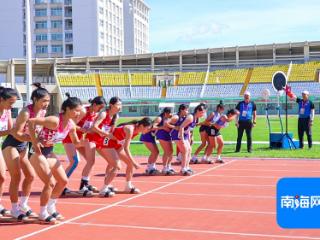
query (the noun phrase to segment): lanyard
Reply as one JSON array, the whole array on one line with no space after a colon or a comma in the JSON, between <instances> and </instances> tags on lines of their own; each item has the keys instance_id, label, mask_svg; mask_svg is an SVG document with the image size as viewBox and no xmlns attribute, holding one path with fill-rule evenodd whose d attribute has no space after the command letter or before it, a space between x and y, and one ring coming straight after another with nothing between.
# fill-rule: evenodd
<instances>
[{"instance_id":1,"label":"lanyard","mask_svg":"<svg viewBox=\"0 0 320 240\"><path fill-rule=\"evenodd\" d=\"M246 104L244 101L244 105L243 109L244 111L248 111L249 106L250 102Z\"/></svg>"},{"instance_id":2,"label":"lanyard","mask_svg":"<svg viewBox=\"0 0 320 240\"><path fill-rule=\"evenodd\" d=\"M302 99L302 106L300 107L304 108L305 108L305 107L308 103L309 101L304 102Z\"/></svg>"}]
</instances>

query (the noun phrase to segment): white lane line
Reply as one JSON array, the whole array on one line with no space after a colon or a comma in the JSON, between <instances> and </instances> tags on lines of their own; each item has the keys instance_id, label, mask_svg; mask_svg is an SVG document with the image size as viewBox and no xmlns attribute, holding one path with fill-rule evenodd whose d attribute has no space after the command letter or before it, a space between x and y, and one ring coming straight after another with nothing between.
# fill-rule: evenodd
<instances>
[{"instance_id":1,"label":"white lane line","mask_svg":"<svg viewBox=\"0 0 320 240\"><path fill-rule=\"evenodd\" d=\"M275 213L277 212L263 211L249 211L245 210L227 209L221 209L201 208L195 208L181 207L161 206L154 206L134 205L121 205L123 204L116 206L119 207L132 208L151 209L171 210L184 211L196 211L215 212L222 212L235 213L254 214L273 215L277 214Z\"/></svg>"},{"instance_id":2,"label":"white lane line","mask_svg":"<svg viewBox=\"0 0 320 240\"><path fill-rule=\"evenodd\" d=\"M61 226L71 222L82 218L102 211L113 207L127 202L134 199L140 198L151 193L155 192L167 187L184 181L195 177L201 174L209 172L215 169L217 169L230 164L236 160L231 160L233 161L226 162L225 164L216 166L213 167L197 173L191 176L183 178L156 188L141 194L137 195L134 196L127 199L122 200L109 205L107 205L97 209L78 216L67 220L58 224L47 227L43 229L24 235L20 237L16 238L16 240L20 240L25 239L32 236L37 235L41 233Z\"/></svg>"},{"instance_id":3,"label":"white lane line","mask_svg":"<svg viewBox=\"0 0 320 240\"><path fill-rule=\"evenodd\" d=\"M115 228L134 229L147 230L171 232L198 233L210 234L225 235L231 235L251 237L262 237L276 239L274 238L289 239L293 239L314 240L319 240L320 238L320 237L298 236L297 236L270 234L253 233L235 232L220 231L206 230L191 229L169 228L156 227L144 226L131 225L109 224L98 224L86 223L70 222L67 224L86 226L108 228Z\"/></svg>"},{"instance_id":4,"label":"white lane line","mask_svg":"<svg viewBox=\"0 0 320 240\"><path fill-rule=\"evenodd\" d=\"M259 199L275 199L275 197L274 196L258 195L249 195L223 194L217 194L199 193L188 193L170 192L164 192L160 191L162 192L155 192L151 194L168 195L174 195L187 196L191 196L195 197L195 196L214 197L233 198L242 198Z\"/></svg>"}]
</instances>

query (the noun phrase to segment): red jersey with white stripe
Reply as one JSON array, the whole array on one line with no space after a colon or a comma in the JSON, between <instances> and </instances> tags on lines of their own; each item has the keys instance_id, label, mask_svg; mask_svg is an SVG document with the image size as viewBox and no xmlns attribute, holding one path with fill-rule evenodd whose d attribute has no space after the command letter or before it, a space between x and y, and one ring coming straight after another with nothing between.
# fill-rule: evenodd
<instances>
[{"instance_id":1,"label":"red jersey with white stripe","mask_svg":"<svg viewBox=\"0 0 320 240\"><path fill-rule=\"evenodd\" d=\"M29 118L34 118L38 117L42 118L45 117L46 113L46 110L41 109L38 114L38 115L34 112L33 108L33 104L31 104L26 107L29 114ZM28 121L27 121L24 126L23 130L23 134L24 133L28 135L29 135L29 132ZM37 126L35 127L35 131L38 135L39 134L40 130L41 132L42 126Z\"/></svg>"},{"instance_id":2,"label":"red jersey with white stripe","mask_svg":"<svg viewBox=\"0 0 320 240\"><path fill-rule=\"evenodd\" d=\"M11 110L4 109L2 115L0 117L0 131L4 131L8 130L8 127L9 119L11 115Z\"/></svg>"},{"instance_id":3,"label":"red jersey with white stripe","mask_svg":"<svg viewBox=\"0 0 320 240\"><path fill-rule=\"evenodd\" d=\"M111 148L118 149L122 147L125 141L126 137L126 133L124 129L125 125L123 126L122 126L115 128L112 134L115 139L110 139L107 137L102 138L103 140L103 142L98 145L97 143L97 148ZM132 139L138 135L138 133L134 133L132 137Z\"/></svg>"},{"instance_id":4,"label":"red jersey with white stripe","mask_svg":"<svg viewBox=\"0 0 320 240\"><path fill-rule=\"evenodd\" d=\"M73 124L72 120L69 119L69 120L66 126L63 129L63 116L61 112L59 115L59 123L57 129L54 130L44 127L41 131L39 135L39 139L42 144L46 147L51 146L62 141L66 138L73 126Z\"/></svg>"},{"instance_id":5,"label":"red jersey with white stripe","mask_svg":"<svg viewBox=\"0 0 320 240\"><path fill-rule=\"evenodd\" d=\"M109 132L112 127L112 118L114 118L110 116L110 113L108 109L106 112L106 116L99 125L98 128L105 132ZM91 142L95 142L97 144L101 144L103 141L103 137L102 137L97 133L88 133L86 136L87 139Z\"/></svg>"},{"instance_id":6,"label":"red jersey with white stripe","mask_svg":"<svg viewBox=\"0 0 320 240\"><path fill-rule=\"evenodd\" d=\"M90 110L90 106L89 106L85 108L86 112L85 116L77 123L77 127L78 126L86 130L89 130L92 126L97 116L97 113L95 112L91 112ZM63 143L72 143L70 136L68 135L63 141ZM77 131L78 138L81 140L84 134L84 133L80 131Z\"/></svg>"}]
</instances>

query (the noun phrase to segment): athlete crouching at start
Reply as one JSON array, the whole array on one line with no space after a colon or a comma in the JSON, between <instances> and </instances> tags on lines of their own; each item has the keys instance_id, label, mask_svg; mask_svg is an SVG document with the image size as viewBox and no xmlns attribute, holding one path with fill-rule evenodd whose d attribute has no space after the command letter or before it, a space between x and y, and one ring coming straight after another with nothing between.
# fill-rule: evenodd
<instances>
[{"instance_id":1,"label":"athlete crouching at start","mask_svg":"<svg viewBox=\"0 0 320 240\"><path fill-rule=\"evenodd\" d=\"M44 184L44 186L40 196L40 209L39 220L44 223L55 224L59 220L63 219L63 217L56 209L56 205L57 199L61 194L66 185L67 185L68 179L62 165L53 152L53 148L55 144L64 140L68 136L68 133L76 147L83 147L80 142L76 133L76 125L73 119L77 119L82 109L82 105L80 100L67 94L67 98L63 103L61 108L62 110L58 117L54 116L35 118L29 119L29 127L30 135L34 152L31 157L30 161L39 177ZM35 132L36 126L41 126L43 127L38 136L37 137Z\"/></svg>"}]
</instances>

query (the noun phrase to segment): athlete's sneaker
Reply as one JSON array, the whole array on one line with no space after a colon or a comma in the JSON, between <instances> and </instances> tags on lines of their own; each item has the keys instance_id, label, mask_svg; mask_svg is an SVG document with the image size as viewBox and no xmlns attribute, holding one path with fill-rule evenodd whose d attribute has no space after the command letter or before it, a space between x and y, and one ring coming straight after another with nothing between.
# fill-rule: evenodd
<instances>
[{"instance_id":1,"label":"athlete's sneaker","mask_svg":"<svg viewBox=\"0 0 320 240\"><path fill-rule=\"evenodd\" d=\"M34 218L38 217L38 215L32 211L32 209L27 205L23 205L25 206L20 205L19 207L22 212L28 217L32 217Z\"/></svg>"},{"instance_id":2,"label":"athlete's sneaker","mask_svg":"<svg viewBox=\"0 0 320 240\"><path fill-rule=\"evenodd\" d=\"M192 176L194 173L194 171L190 168L189 168L186 170L191 173Z\"/></svg>"},{"instance_id":3,"label":"athlete's sneaker","mask_svg":"<svg viewBox=\"0 0 320 240\"><path fill-rule=\"evenodd\" d=\"M190 170L189 172L189 169L183 169L179 172L184 176L190 176L193 174Z\"/></svg>"},{"instance_id":4,"label":"athlete's sneaker","mask_svg":"<svg viewBox=\"0 0 320 240\"><path fill-rule=\"evenodd\" d=\"M155 168L149 168L151 169L146 169L145 171L146 175L153 176L159 174L159 171Z\"/></svg>"},{"instance_id":5,"label":"athlete's sneaker","mask_svg":"<svg viewBox=\"0 0 320 240\"><path fill-rule=\"evenodd\" d=\"M59 223L59 221L57 219L50 215L49 215L45 217L39 216L39 221L43 224L51 224L53 225Z\"/></svg>"},{"instance_id":6,"label":"athlete's sneaker","mask_svg":"<svg viewBox=\"0 0 320 240\"><path fill-rule=\"evenodd\" d=\"M11 213L11 212L3 207L1 207L0 211L0 215L3 216L10 215Z\"/></svg>"},{"instance_id":7,"label":"athlete's sneaker","mask_svg":"<svg viewBox=\"0 0 320 240\"><path fill-rule=\"evenodd\" d=\"M209 158L205 158L207 159L202 160L202 163L207 164L211 164L214 162Z\"/></svg>"},{"instance_id":8,"label":"athlete's sneaker","mask_svg":"<svg viewBox=\"0 0 320 240\"><path fill-rule=\"evenodd\" d=\"M65 219L63 215L62 216L59 212L55 212L50 215L57 220L61 220Z\"/></svg>"},{"instance_id":9,"label":"athlete's sneaker","mask_svg":"<svg viewBox=\"0 0 320 240\"><path fill-rule=\"evenodd\" d=\"M98 193L99 191L100 190L96 187L92 185L89 184L84 186L90 191L94 193Z\"/></svg>"},{"instance_id":10,"label":"athlete's sneaker","mask_svg":"<svg viewBox=\"0 0 320 240\"><path fill-rule=\"evenodd\" d=\"M72 191L70 189L66 188L65 187L62 193L62 196L65 196L71 193Z\"/></svg>"},{"instance_id":11,"label":"athlete's sneaker","mask_svg":"<svg viewBox=\"0 0 320 240\"><path fill-rule=\"evenodd\" d=\"M102 189L99 193L100 196L105 197L113 197L115 195L115 191L114 193L110 188L106 188Z\"/></svg>"},{"instance_id":12,"label":"athlete's sneaker","mask_svg":"<svg viewBox=\"0 0 320 240\"><path fill-rule=\"evenodd\" d=\"M127 187L125 188L124 192L131 194L139 194L140 192L141 191L137 188L133 186L131 188Z\"/></svg>"},{"instance_id":13,"label":"athlete's sneaker","mask_svg":"<svg viewBox=\"0 0 320 240\"><path fill-rule=\"evenodd\" d=\"M117 193L115 192L119 192L118 188L111 186L109 186L109 188L112 192Z\"/></svg>"},{"instance_id":14,"label":"athlete's sneaker","mask_svg":"<svg viewBox=\"0 0 320 240\"><path fill-rule=\"evenodd\" d=\"M220 158L217 158L215 161L215 163L221 164L225 162Z\"/></svg>"},{"instance_id":15,"label":"athlete's sneaker","mask_svg":"<svg viewBox=\"0 0 320 240\"><path fill-rule=\"evenodd\" d=\"M11 215L13 219L14 218L18 221L23 221L28 219L28 217L20 210L16 211L15 213L15 211L11 211Z\"/></svg>"},{"instance_id":16,"label":"athlete's sneaker","mask_svg":"<svg viewBox=\"0 0 320 240\"><path fill-rule=\"evenodd\" d=\"M85 185L84 187L81 187L83 188L79 190L79 193L83 195L84 196L92 196L93 194L93 192L89 190Z\"/></svg>"},{"instance_id":17,"label":"athlete's sneaker","mask_svg":"<svg viewBox=\"0 0 320 240\"><path fill-rule=\"evenodd\" d=\"M193 156L190 161L192 164L196 164L200 163L199 159L195 156Z\"/></svg>"},{"instance_id":18,"label":"athlete's sneaker","mask_svg":"<svg viewBox=\"0 0 320 240\"><path fill-rule=\"evenodd\" d=\"M170 168L165 168L167 169L163 169L162 173L165 175L170 176L177 174L176 173L174 169Z\"/></svg>"}]
</instances>

